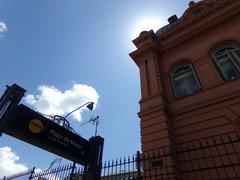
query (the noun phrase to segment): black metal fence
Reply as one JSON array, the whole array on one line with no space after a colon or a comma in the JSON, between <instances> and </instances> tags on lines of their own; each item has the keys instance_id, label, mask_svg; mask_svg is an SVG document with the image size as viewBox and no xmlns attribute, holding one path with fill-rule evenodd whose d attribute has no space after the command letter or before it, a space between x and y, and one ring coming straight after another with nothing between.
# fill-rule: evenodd
<instances>
[{"instance_id":1,"label":"black metal fence","mask_svg":"<svg viewBox=\"0 0 240 180\"><path fill-rule=\"evenodd\" d=\"M143 153L138 152L137 154L131 157L110 161L103 163L101 171L101 179L106 180L149 180L147 179L156 180L174 179L177 180L197 180L236 179L240 179L240 138L234 133L214 137L202 139L194 142L177 145L171 148L157 149ZM29 174L29 179L38 180L82 180L84 176L84 168L80 167L75 167L74 163L69 165L63 166L47 171L37 172L35 171Z\"/></svg>"},{"instance_id":2,"label":"black metal fence","mask_svg":"<svg viewBox=\"0 0 240 180\"><path fill-rule=\"evenodd\" d=\"M168 148L156 150L143 154L141 159L143 171L141 177L143 179L157 179L196 180L224 179L226 180L231 179L240 179L240 139L238 135L234 133L230 134L226 134L209 138L202 139L197 141L179 145L174 148L170 149Z\"/></svg>"},{"instance_id":3,"label":"black metal fence","mask_svg":"<svg viewBox=\"0 0 240 180\"><path fill-rule=\"evenodd\" d=\"M28 179L34 171L35 168L31 169L33 170L29 170L24 172L22 172L6 177L5 175L2 179L0 178L2 180L15 180L16 178L16 180L21 178L21 180Z\"/></svg>"},{"instance_id":4,"label":"black metal fence","mask_svg":"<svg viewBox=\"0 0 240 180\"><path fill-rule=\"evenodd\" d=\"M51 169L47 171L44 171L33 173L32 176L28 179L33 180L81 180L84 173L83 172L83 167L77 167L76 168L75 163L71 164L66 165Z\"/></svg>"}]
</instances>

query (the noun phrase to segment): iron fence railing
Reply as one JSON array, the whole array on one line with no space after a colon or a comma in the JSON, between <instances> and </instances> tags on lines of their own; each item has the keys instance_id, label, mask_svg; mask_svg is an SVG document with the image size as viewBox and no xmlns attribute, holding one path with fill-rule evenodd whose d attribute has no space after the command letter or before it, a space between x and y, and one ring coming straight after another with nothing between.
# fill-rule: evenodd
<instances>
[{"instance_id":1,"label":"iron fence railing","mask_svg":"<svg viewBox=\"0 0 240 180\"><path fill-rule=\"evenodd\" d=\"M167 148L154 150L147 153L141 154L141 166L143 170L141 175L141 179L150 179L157 180L161 179L190 180L211 180L222 179L226 180L233 179L240 179L240 139L237 134L231 133L204 139L175 146L175 148Z\"/></svg>"},{"instance_id":2,"label":"iron fence railing","mask_svg":"<svg viewBox=\"0 0 240 180\"><path fill-rule=\"evenodd\" d=\"M137 164L140 163L140 155L139 151L135 157L135 155L131 157L130 156L126 158L113 160L111 161L105 162L102 167L101 178L102 180L117 179L115 180L135 179L139 177L140 177L141 171L140 166Z\"/></svg>"},{"instance_id":3,"label":"iron fence railing","mask_svg":"<svg viewBox=\"0 0 240 180\"><path fill-rule=\"evenodd\" d=\"M218 136L203 139L179 145L169 148L157 149L147 152L141 153L139 152L135 155L130 157L117 159L115 160L106 162L102 164L101 173L101 180L149 180L147 179L155 180L167 179L182 180L197 180L236 179L240 179L240 138L234 133L230 134L225 134ZM79 166L75 168L75 164L71 164L40 172L35 171L29 172L27 179L38 180L80 180L84 179L84 167ZM5 180L10 180L11 179L5 177Z\"/></svg>"},{"instance_id":4,"label":"iron fence railing","mask_svg":"<svg viewBox=\"0 0 240 180\"><path fill-rule=\"evenodd\" d=\"M22 180L27 179L29 178L34 171L35 168L31 169L33 170L29 170L15 174L7 177L5 176L1 179L0 177L0 180L17 180L21 178Z\"/></svg>"},{"instance_id":5,"label":"iron fence railing","mask_svg":"<svg viewBox=\"0 0 240 180\"><path fill-rule=\"evenodd\" d=\"M33 173L32 175L33 176L28 179L32 180L69 180L82 179L79 177L82 177L83 173L83 167L75 167L75 163L71 164L69 164L62 166L51 169L47 171L42 171Z\"/></svg>"}]
</instances>

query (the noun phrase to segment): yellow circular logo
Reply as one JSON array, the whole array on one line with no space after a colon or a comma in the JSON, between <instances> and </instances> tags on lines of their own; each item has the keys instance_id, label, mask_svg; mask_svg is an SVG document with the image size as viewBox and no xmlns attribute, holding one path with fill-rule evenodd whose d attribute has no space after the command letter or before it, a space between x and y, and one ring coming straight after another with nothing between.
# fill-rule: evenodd
<instances>
[{"instance_id":1,"label":"yellow circular logo","mask_svg":"<svg viewBox=\"0 0 240 180\"><path fill-rule=\"evenodd\" d=\"M29 130L33 133L40 133L43 129L43 124L41 120L37 119L34 119L30 121L28 125Z\"/></svg>"}]
</instances>

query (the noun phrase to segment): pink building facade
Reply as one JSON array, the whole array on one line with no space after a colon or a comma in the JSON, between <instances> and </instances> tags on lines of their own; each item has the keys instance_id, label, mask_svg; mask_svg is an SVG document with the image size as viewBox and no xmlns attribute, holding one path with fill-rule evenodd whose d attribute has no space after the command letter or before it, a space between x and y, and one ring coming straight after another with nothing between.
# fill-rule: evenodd
<instances>
[{"instance_id":1,"label":"pink building facade","mask_svg":"<svg viewBox=\"0 0 240 180\"><path fill-rule=\"evenodd\" d=\"M141 89L140 112L138 113L141 123L141 134L142 150L144 153L152 151L154 149L168 149L169 152L176 152L179 146L186 144L198 142L204 139L213 139L216 137L226 138L228 137L232 138L240 135L240 0L204 0L196 3L191 1L188 8L180 18L173 16L169 18L169 24L161 28L155 33L152 31L143 31L133 42L137 48L130 56L139 68L141 84ZM176 156L168 157L168 165L180 171L185 167L182 159ZM230 147L224 146L223 156L229 156ZM236 147L235 155L239 156L240 147ZM237 173L226 177L238 177ZM240 172L240 167L238 166L234 169ZM213 154L212 156L220 157L220 155ZM212 179L207 177L202 179Z\"/></svg>"}]
</instances>

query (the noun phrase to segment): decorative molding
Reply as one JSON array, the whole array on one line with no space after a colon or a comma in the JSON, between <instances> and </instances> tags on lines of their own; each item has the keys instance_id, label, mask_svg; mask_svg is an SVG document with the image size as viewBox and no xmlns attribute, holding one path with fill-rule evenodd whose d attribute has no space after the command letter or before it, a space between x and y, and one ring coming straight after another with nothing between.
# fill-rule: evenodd
<instances>
[{"instance_id":1,"label":"decorative molding","mask_svg":"<svg viewBox=\"0 0 240 180\"><path fill-rule=\"evenodd\" d=\"M139 48L133 52L129 54L130 56L135 62L138 66L139 61L139 57L143 56L151 51L155 51L161 55L166 54L170 54L175 51L186 46L186 44L189 44L196 40L198 40L204 37L208 34L212 33L219 29L221 29L223 25L234 22L234 21L239 19L240 15L240 0L224 0L212 7L195 17L190 19L184 19L182 20L167 32L160 36L155 38L151 36L152 41ZM144 37L138 37L133 41L140 42L142 38L144 40L150 37L144 33ZM214 18L215 21L211 20L215 23L210 24L204 20ZM195 33L189 34L188 30L191 28L196 28L190 31ZM229 7L226 12L222 11L226 11L226 7ZM221 16L221 18L218 17ZM208 26L203 26L206 25ZM223 14L224 13L224 17Z\"/></svg>"},{"instance_id":2,"label":"decorative molding","mask_svg":"<svg viewBox=\"0 0 240 180\"><path fill-rule=\"evenodd\" d=\"M225 0L218 4L214 7L207 10L198 16L188 20L183 20L178 24L160 37L158 39L158 43L161 44L161 49L157 50L161 53L166 54L170 54L174 51L181 48L185 47L187 43L188 44L191 43L196 40L205 37L207 33L208 34L213 32L221 28L225 24L233 22L236 20L239 20L240 14L240 1L232 0ZM187 31L191 28L195 28L194 33L190 34ZM205 20L207 19L211 19L209 18L214 18L215 21L211 20L211 21L215 23L209 24L209 22ZM226 11L226 6L229 6L229 10L228 8L226 13L221 11ZM207 26L203 26L206 25L207 23ZM218 17L221 16L221 18ZM235 6L232 5L234 4Z\"/></svg>"},{"instance_id":3,"label":"decorative molding","mask_svg":"<svg viewBox=\"0 0 240 180\"><path fill-rule=\"evenodd\" d=\"M199 12L199 14L208 9L209 8L211 8L214 4L215 1L203 0L205 1L201 1L196 3L194 1L190 1L189 3L189 7L184 13L182 16L183 19L189 19L193 17L193 12L194 12L201 9L203 11Z\"/></svg>"},{"instance_id":4,"label":"decorative molding","mask_svg":"<svg viewBox=\"0 0 240 180\"><path fill-rule=\"evenodd\" d=\"M144 46L145 45L144 42L148 40L153 41L155 39L155 35L153 31L154 30L149 30L151 31L142 31L139 36L140 37L138 37L132 41L138 49L139 48L140 48ZM147 45L149 42L146 42Z\"/></svg>"},{"instance_id":5,"label":"decorative molding","mask_svg":"<svg viewBox=\"0 0 240 180\"><path fill-rule=\"evenodd\" d=\"M157 48L158 50L158 46L156 42L157 41L154 41L141 48L137 50L136 50L129 54L130 56L139 67L139 63L140 59L141 59L147 54L152 52L156 52Z\"/></svg>"},{"instance_id":6,"label":"decorative molding","mask_svg":"<svg viewBox=\"0 0 240 180\"><path fill-rule=\"evenodd\" d=\"M184 106L185 109L193 108L202 104L201 102L196 102L192 103L185 105Z\"/></svg>"},{"instance_id":7,"label":"decorative molding","mask_svg":"<svg viewBox=\"0 0 240 180\"><path fill-rule=\"evenodd\" d=\"M223 101L229 100L233 98L239 98L240 96L240 91L236 90L237 91L231 92L228 94L226 94L220 97L212 99L208 99L207 101L201 101L200 103L200 101L195 104L195 103L186 105L181 108L180 108L173 112L172 110L170 111L171 115L176 116L182 114L183 114L189 111L193 111L198 109L213 105L214 104L219 104Z\"/></svg>"},{"instance_id":8,"label":"decorative molding","mask_svg":"<svg viewBox=\"0 0 240 180\"><path fill-rule=\"evenodd\" d=\"M152 87L151 83L149 71L149 67L148 60L145 60L144 62L145 74L146 78L147 92L148 97L152 95L152 88L151 85Z\"/></svg>"},{"instance_id":9,"label":"decorative molding","mask_svg":"<svg viewBox=\"0 0 240 180\"><path fill-rule=\"evenodd\" d=\"M165 115L165 113L164 108L165 110L164 106L160 106L156 107L152 108L154 107L150 107L144 110L141 110L138 114L138 115L141 119L143 116L152 115L152 113L159 112L163 112L163 115Z\"/></svg>"}]
</instances>

